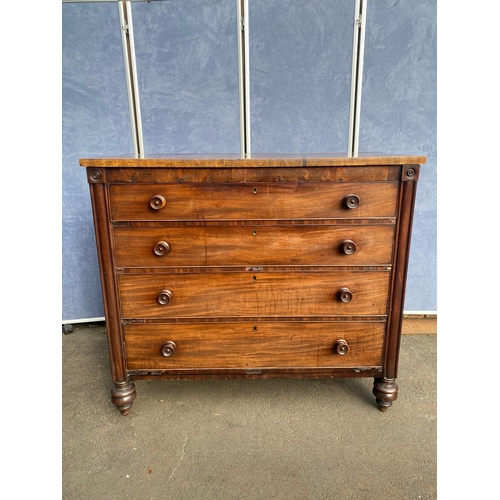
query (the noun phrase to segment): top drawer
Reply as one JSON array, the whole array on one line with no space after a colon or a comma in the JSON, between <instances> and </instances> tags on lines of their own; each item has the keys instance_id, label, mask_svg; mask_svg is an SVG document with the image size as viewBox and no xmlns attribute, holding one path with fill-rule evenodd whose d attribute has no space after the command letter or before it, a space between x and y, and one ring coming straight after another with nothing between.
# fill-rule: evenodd
<instances>
[{"instance_id":1,"label":"top drawer","mask_svg":"<svg viewBox=\"0 0 500 500\"><path fill-rule=\"evenodd\" d=\"M317 183L313 182L257 183L195 183L139 185L110 185L111 220L148 221L198 220L241 220L264 219L273 220L302 219L359 218L396 217L398 182Z\"/></svg>"}]
</instances>

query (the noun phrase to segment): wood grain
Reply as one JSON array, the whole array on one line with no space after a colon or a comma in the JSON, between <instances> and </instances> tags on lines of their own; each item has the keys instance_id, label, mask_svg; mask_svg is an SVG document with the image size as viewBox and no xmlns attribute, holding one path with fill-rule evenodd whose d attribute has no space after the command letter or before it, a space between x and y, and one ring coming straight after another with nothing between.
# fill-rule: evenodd
<instances>
[{"instance_id":1,"label":"wood grain","mask_svg":"<svg viewBox=\"0 0 500 500\"><path fill-rule=\"evenodd\" d=\"M387 313L387 300L390 272L386 271L340 271L338 272L278 272L216 273L125 275L119 276L119 286L123 318L216 317L303 316L356 315L383 315ZM168 305L163 306L158 303L157 296L163 290L169 290L172 294L172 299ZM341 287L349 287L354 298L346 304L338 298Z\"/></svg>"},{"instance_id":2,"label":"wood grain","mask_svg":"<svg viewBox=\"0 0 500 500\"><path fill-rule=\"evenodd\" d=\"M381 183L358 183L354 184L332 183L216 183L198 184L194 183L151 185L110 185L111 219L135 221L197 220L302 219L395 217L396 211L396 203L398 191L398 183L393 182ZM160 210L153 210L150 206L150 199L158 194L166 199L166 206ZM350 194L356 194L360 199L359 207L352 209L346 208L344 198Z\"/></svg>"},{"instance_id":3,"label":"wood grain","mask_svg":"<svg viewBox=\"0 0 500 500\"><path fill-rule=\"evenodd\" d=\"M124 328L129 369L239 368L288 367L352 367L380 365L381 360L385 323L342 322L332 323L274 323L257 322L253 323L233 323L166 325L130 325ZM338 339L345 339L350 347L346 355L338 355L333 348ZM168 341L174 341L177 347L173 355L167 358L161 355L161 348Z\"/></svg>"},{"instance_id":4,"label":"wood grain","mask_svg":"<svg viewBox=\"0 0 500 500\"><path fill-rule=\"evenodd\" d=\"M126 228L118 227L114 229L116 262L119 267L152 267L203 266L227 266L332 265L340 266L369 265L391 265L394 234L394 225L378 226L338 226L290 225L288 226L206 226L196 227ZM156 255L154 249L156 244L163 241L169 244L169 251L163 255ZM344 252L342 243L347 240L355 241L356 248L353 254L349 255Z\"/></svg>"},{"instance_id":5,"label":"wood grain","mask_svg":"<svg viewBox=\"0 0 500 500\"><path fill-rule=\"evenodd\" d=\"M410 164L423 164L427 159L423 156L361 153L355 157L350 157L345 153L320 153L307 155L299 154L252 154L252 158L243 158L237 154L215 155L148 155L144 158L135 158L131 156L123 156L104 158L80 158L80 165L84 167L108 167L112 168L129 167L139 168L148 167L182 167L197 168L201 167L218 168L230 167L235 168L272 167L307 166L352 166Z\"/></svg>"},{"instance_id":6,"label":"wood grain","mask_svg":"<svg viewBox=\"0 0 500 500\"><path fill-rule=\"evenodd\" d=\"M401 166L387 165L347 167L340 166L306 167L264 167L242 168L235 169L226 167L214 168L205 167L193 168L179 166L163 168L144 167L140 169L130 168L105 168L105 177L109 183L132 183L147 184L160 183L209 182L328 182L387 181L399 181L401 177ZM90 177L96 168L88 167Z\"/></svg>"}]
</instances>

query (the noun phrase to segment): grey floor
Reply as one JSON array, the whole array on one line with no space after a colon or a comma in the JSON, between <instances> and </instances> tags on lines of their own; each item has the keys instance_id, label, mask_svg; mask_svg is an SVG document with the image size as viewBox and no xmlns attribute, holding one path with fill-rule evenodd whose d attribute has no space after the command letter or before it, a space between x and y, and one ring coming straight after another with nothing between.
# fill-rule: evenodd
<instances>
[{"instance_id":1,"label":"grey floor","mask_svg":"<svg viewBox=\"0 0 500 500\"><path fill-rule=\"evenodd\" d=\"M371 392L373 379L295 379L204 381L136 381L138 395L128 416L122 416L110 400L110 377L106 337L103 324L89 325L75 325L72 333L62 336L62 425L62 499L75 500L142 500L307 499L379 499L437 499L436 414L436 335L404 335L402 339L399 376L399 398L386 413L379 412Z\"/></svg>"}]
</instances>

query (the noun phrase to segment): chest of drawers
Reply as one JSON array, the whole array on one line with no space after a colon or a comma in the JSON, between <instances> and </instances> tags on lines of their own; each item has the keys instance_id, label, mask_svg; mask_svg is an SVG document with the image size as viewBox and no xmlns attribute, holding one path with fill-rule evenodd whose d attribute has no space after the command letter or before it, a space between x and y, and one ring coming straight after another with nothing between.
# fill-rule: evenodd
<instances>
[{"instance_id":1,"label":"chest of drawers","mask_svg":"<svg viewBox=\"0 0 500 500\"><path fill-rule=\"evenodd\" d=\"M80 165L86 167L92 204L105 313L112 378L111 398L124 416L128 413L136 396L135 379L167 379L299 377L374 377L373 393L380 410L385 411L397 397L397 368L412 219L419 168L426 158L417 156L364 156L349 158L344 155L318 156L256 156L249 158L228 155L217 157L174 156L170 157L80 159Z\"/></svg>"}]
</instances>

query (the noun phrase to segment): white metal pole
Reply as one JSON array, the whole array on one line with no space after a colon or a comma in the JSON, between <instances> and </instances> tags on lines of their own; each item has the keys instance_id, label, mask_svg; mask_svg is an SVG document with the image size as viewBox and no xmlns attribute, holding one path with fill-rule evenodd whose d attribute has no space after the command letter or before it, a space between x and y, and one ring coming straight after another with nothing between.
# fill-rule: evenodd
<instances>
[{"instance_id":1,"label":"white metal pole","mask_svg":"<svg viewBox=\"0 0 500 500\"><path fill-rule=\"evenodd\" d=\"M359 143L359 133L361 104L362 82L364 55L366 20L367 0L355 0L355 7L353 40L352 59L351 92L350 101L349 133L348 144L348 156L355 157L358 155Z\"/></svg>"},{"instance_id":2,"label":"white metal pole","mask_svg":"<svg viewBox=\"0 0 500 500\"><path fill-rule=\"evenodd\" d=\"M139 89L137 72L135 50L134 33L133 29L132 14L131 1L127 0L126 4L127 8L127 16L129 28L130 61L131 65L131 71L133 82L134 82L133 89L136 126L139 148L139 157L144 157L144 151L142 127L142 121L140 107Z\"/></svg>"},{"instance_id":3,"label":"white metal pole","mask_svg":"<svg viewBox=\"0 0 500 500\"><path fill-rule=\"evenodd\" d=\"M249 35L248 8L248 0L236 0L237 20L238 58L239 106L240 104L240 150L242 158L251 156L250 137L250 88L249 57Z\"/></svg>"},{"instance_id":4,"label":"white metal pole","mask_svg":"<svg viewBox=\"0 0 500 500\"><path fill-rule=\"evenodd\" d=\"M245 22L242 15L241 0L236 0L236 18L237 40L238 68L238 84L239 106L239 120L240 142L240 154L243 159L246 151L245 140L245 116L244 83L244 59L243 52L242 25Z\"/></svg>"},{"instance_id":5,"label":"white metal pole","mask_svg":"<svg viewBox=\"0 0 500 500\"><path fill-rule=\"evenodd\" d=\"M142 130L139 95L137 74L135 56L135 50L133 34L132 12L131 11L130 0L118 0L118 4L125 68L130 117L134 155L137 159L144 157L144 152Z\"/></svg>"},{"instance_id":6,"label":"white metal pole","mask_svg":"<svg viewBox=\"0 0 500 500\"><path fill-rule=\"evenodd\" d=\"M250 112L250 77L249 50L250 46L249 41L249 11L248 0L244 0L244 38L245 76L245 129L246 151L246 156L251 157L251 145Z\"/></svg>"}]
</instances>

